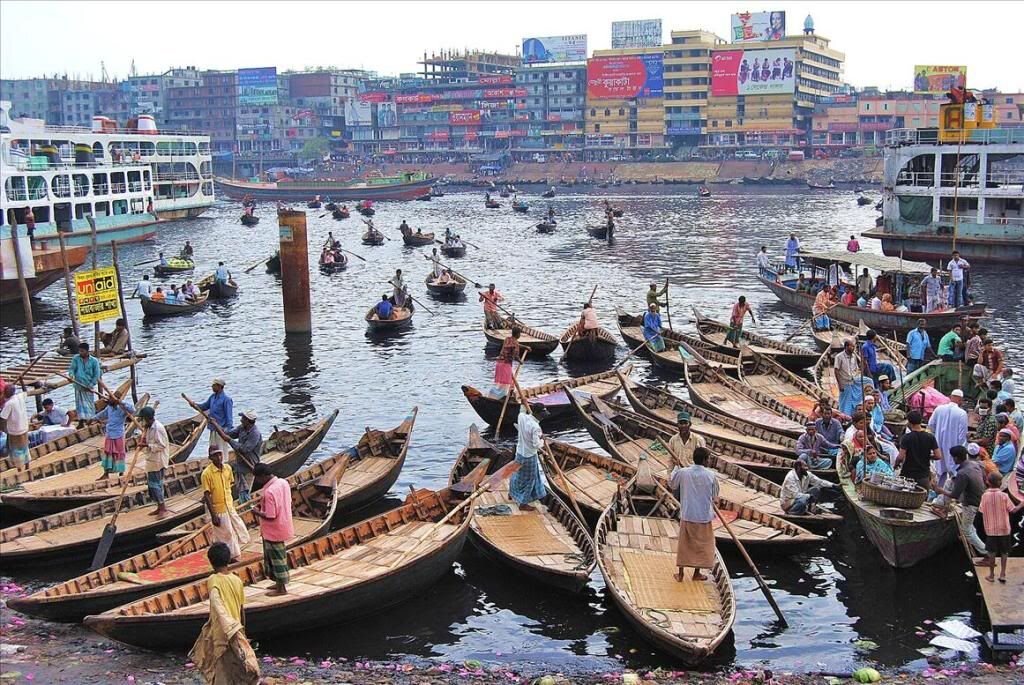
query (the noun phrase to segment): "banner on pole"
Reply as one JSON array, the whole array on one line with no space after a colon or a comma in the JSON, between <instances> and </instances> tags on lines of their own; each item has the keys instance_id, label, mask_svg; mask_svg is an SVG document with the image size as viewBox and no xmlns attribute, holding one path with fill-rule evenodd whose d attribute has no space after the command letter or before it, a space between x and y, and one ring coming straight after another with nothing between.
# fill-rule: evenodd
<instances>
[{"instance_id":1,"label":"banner on pole","mask_svg":"<svg viewBox=\"0 0 1024 685\"><path fill-rule=\"evenodd\" d=\"M79 324L88 324L110 319L118 318L122 316L119 300L119 286L113 266L75 273L75 287L79 320Z\"/></svg>"}]
</instances>

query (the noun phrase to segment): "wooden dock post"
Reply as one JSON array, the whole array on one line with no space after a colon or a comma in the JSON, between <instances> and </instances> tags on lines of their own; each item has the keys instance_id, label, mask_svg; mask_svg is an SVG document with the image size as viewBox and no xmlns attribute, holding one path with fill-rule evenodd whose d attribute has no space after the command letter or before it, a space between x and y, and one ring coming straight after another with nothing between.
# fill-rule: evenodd
<instances>
[{"instance_id":1,"label":"wooden dock post","mask_svg":"<svg viewBox=\"0 0 1024 685\"><path fill-rule=\"evenodd\" d=\"M76 310L70 271L66 251L65 239L62 233L59 231L57 232L62 261L66 293L69 306L69 314L72 324L72 328L76 337L79 337L79 328L77 310Z\"/></svg>"},{"instance_id":2,"label":"wooden dock post","mask_svg":"<svg viewBox=\"0 0 1024 685\"><path fill-rule=\"evenodd\" d=\"M125 327L128 334L128 340L127 349L130 354L134 355L134 350L129 322L124 298L118 259L118 252L116 240L112 240L111 245L113 266L118 287L118 295L121 312L121 317L125 322ZM135 365L134 364L129 367L131 382L131 393L133 402L138 402L137 383L137 378Z\"/></svg>"},{"instance_id":3,"label":"wooden dock post","mask_svg":"<svg viewBox=\"0 0 1024 685\"><path fill-rule=\"evenodd\" d=\"M306 216L305 212L288 209L278 209L282 293L284 309L285 334L311 334L311 301L310 292Z\"/></svg>"}]
</instances>

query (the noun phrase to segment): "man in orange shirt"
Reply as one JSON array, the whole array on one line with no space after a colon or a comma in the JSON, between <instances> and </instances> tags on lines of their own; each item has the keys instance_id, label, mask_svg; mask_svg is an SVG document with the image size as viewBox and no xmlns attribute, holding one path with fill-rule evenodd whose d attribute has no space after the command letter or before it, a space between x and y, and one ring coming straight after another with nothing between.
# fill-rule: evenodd
<instances>
[{"instance_id":1,"label":"man in orange shirt","mask_svg":"<svg viewBox=\"0 0 1024 685\"><path fill-rule=\"evenodd\" d=\"M491 283L488 287L487 291L479 293L479 301L484 302L483 306L485 315L485 324L488 329L493 329L500 328L501 322L501 318L498 309L498 302L504 301L504 298L500 292L495 289L495 284Z\"/></svg>"}]
</instances>

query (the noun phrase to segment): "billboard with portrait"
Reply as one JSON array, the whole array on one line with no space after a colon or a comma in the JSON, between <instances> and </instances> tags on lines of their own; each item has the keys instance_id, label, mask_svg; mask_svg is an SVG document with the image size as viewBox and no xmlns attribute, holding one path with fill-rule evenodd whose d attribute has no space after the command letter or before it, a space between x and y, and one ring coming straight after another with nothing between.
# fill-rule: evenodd
<instances>
[{"instance_id":1,"label":"billboard with portrait","mask_svg":"<svg viewBox=\"0 0 1024 685\"><path fill-rule=\"evenodd\" d=\"M713 96L758 95L793 93L795 89L795 49L789 48L780 49L736 50L715 51L712 55L711 80L711 92Z\"/></svg>"},{"instance_id":2,"label":"billboard with portrait","mask_svg":"<svg viewBox=\"0 0 1024 685\"><path fill-rule=\"evenodd\" d=\"M913 90L918 93L927 93L941 95L945 94L952 88L966 88L966 66L961 65L951 66L925 65L914 65L914 85Z\"/></svg>"},{"instance_id":3,"label":"billboard with portrait","mask_svg":"<svg viewBox=\"0 0 1024 685\"><path fill-rule=\"evenodd\" d=\"M613 49L639 47L657 47L662 45L662 24L661 19L651 19L647 20L633 20L612 22L611 46Z\"/></svg>"},{"instance_id":4,"label":"billboard with portrait","mask_svg":"<svg viewBox=\"0 0 1024 685\"><path fill-rule=\"evenodd\" d=\"M350 98L345 103L345 121L347 126L372 126L372 103Z\"/></svg>"},{"instance_id":5,"label":"billboard with portrait","mask_svg":"<svg viewBox=\"0 0 1024 685\"><path fill-rule=\"evenodd\" d=\"M264 68L249 68L239 69L237 74L238 84L238 103L242 106L263 106L276 105L278 101L277 72L275 67L268 67Z\"/></svg>"},{"instance_id":6,"label":"billboard with portrait","mask_svg":"<svg viewBox=\"0 0 1024 685\"><path fill-rule=\"evenodd\" d=\"M782 40L786 34L786 13L782 11L773 11L769 12L744 12L731 15L731 37L733 43L738 43L758 41L771 41Z\"/></svg>"},{"instance_id":7,"label":"billboard with portrait","mask_svg":"<svg viewBox=\"0 0 1024 685\"><path fill-rule=\"evenodd\" d=\"M522 61L526 64L572 62L581 62L587 59L587 36L583 34L573 35L533 38L524 38L522 42Z\"/></svg>"},{"instance_id":8,"label":"billboard with portrait","mask_svg":"<svg viewBox=\"0 0 1024 685\"><path fill-rule=\"evenodd\" d=\"M587 97L593 99L620 99L654 97L663 97L663 54L652 54L613 56L591 58L587 63Z\"/></svg>"}]
</instances>

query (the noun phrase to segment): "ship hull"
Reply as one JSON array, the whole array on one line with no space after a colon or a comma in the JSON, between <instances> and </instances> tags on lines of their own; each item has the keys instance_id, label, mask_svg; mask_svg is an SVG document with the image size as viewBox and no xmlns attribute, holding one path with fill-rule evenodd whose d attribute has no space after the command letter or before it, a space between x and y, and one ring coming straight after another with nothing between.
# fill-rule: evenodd
<instances>
[{"instance_id":1,"label":"ship hull","mask_svg":"<svg viewBox=\"0 0 1024 685\"><path fill-rule=\"evenodd\" d=\"M63 277L63 263L59 250L37 251L34 256L35 277L26 278L26 283L30 295L35 295ZM2 279L0 283L0 306L20 301L21 293L17 279ZM66 252L69 270L73 271L84 263L89 252L88 247L67 248Z\"/></svg>"},{"instance_id":2,"label":"ship hull","mask_svg":"<svg viewBox=\"0 0 1024 685\"><path fill-rule=\"evenodd\" d=\"M436 179L432 177L416 181L384 185L351 185L345 182L290 183L285 186L273 184L253 184L222 179L216 179L217 186L223 194L232 199L241 199L247 196L257 199L291 201L307 201L315 195L329 196L333 202L349 202L361 200L412 200L430 190Z\"/></svg>"},{"instance_id":3,"label":"ship hull","mask_svg":"<svg viewBox=\"0 0 1024 685\"><path fill-rule=\"evenodd\" d=\"M954 247L952 236L926 236L904 235L883 232L879 230L862 233L866 237L880 239L883 252L886 256L902 257L906 259L933 263L937 260L942 261L948 260ZM1019 264L1024 262L1024 240L1007 240L957 237L955 248L969 262L1005 264Z\"/></svg>"}]
</instances>

